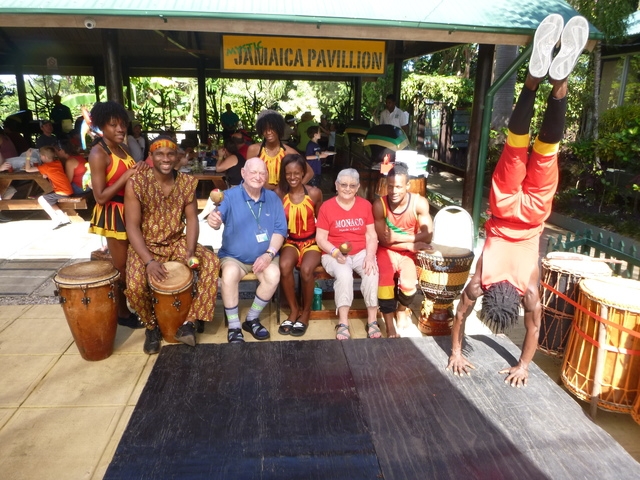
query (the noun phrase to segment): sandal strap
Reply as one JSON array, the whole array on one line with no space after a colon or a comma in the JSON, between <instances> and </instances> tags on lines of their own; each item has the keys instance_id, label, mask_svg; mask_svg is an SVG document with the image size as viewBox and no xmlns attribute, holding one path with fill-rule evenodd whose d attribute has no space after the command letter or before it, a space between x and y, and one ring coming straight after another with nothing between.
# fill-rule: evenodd
<instances>
[{"instance_id":1,"label":"sandal strap","mask_svg":"<svg viewBox=\"0 0 640 480\"><path fill-rule=\"evenodd\" d=\"M279 325L282 327L290 327L294 326L294 323L289 320L285 320ZM297 321L296 323L298 323Z\"/></svg>"},{"instance_id":2,"label":"sandal strap","mask_svg":"<svg viewBox=\"0 0 640 480\"><path fill-rule=\"evenodd\" d=\"M367 327L370 328L378 328L379 326L377 321L374 321L370 323L367 323Z\"/></svg>"},{"instance_id":3,"label":"sandal strap","mask_svg":"<svg viewBox=\"0 0 640 480\"><path fill-rule=\"evenodd\" d=\"M238 343L240 339L241 340L244 341L244 337L241 329L229 329L228 332L228 343Z\"/></svg>"},{"instance_id":4,"label":"sandal strap","mask_svg":"<svg viewBox=\"0 0 640 480\"><path fill-rule=\"evenodd\" d=\"M305 328L307 325L299 321L297 321L291 326L296 329Z\"/></svg>"},{"instance_id":5,"label":"sandal strap","mask_svg":"<svg viewBox=\"0 0 640 480\"><path fill-rule=\"evenodd\" d=\"M254 335L258 335L258 334L261 330L265 330L266 332L266 328L260 323L259 319L254 319L256 320L247 320L246 322L249 324L252 331Z\"/></svg>"}]
</instances>

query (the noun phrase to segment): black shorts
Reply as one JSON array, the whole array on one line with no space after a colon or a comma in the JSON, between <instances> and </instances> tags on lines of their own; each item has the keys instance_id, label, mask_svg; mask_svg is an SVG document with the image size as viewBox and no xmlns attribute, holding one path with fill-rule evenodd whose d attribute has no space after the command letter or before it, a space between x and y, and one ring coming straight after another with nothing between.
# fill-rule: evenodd
<instances>
[{"instance_id":1,"label":"black shorts","mask_svg":"<svg viewBox=\"0 0 640 480\"><path fill-rule=\"evenodd\" d=\"M51 193L44 194L43 197L46 200L49 205L53 205L57 204L59 199L66 198L70 197L68 195L64 195L58 194L54 192L49 192Z\"/></svg>"}]
</instances>

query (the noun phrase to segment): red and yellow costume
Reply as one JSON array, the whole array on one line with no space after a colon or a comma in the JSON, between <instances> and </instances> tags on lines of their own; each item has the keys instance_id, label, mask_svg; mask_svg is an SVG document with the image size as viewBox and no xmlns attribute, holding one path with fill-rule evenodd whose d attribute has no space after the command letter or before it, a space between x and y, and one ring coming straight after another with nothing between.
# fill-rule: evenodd
<instances>
[{"instance_id":1,"label":"red and yellow costume","mask_svg":"<svg viewBox=\"0 0 640 480\"><path fill-rule=\"evenodd\" d=\"M526 291L534 269L538 269L539 241L546 220L551 212L552 202L558 183L558 171L557 162L559 143L546 143L538 137L535 141L531 153L527 153L531 137L527 134L515 134L510 123L510 129L504 149L493 173L490 200L491 217L485 225L486 239L483 251L482 278L482 287L487 288L492 284L507 280L523 295ZM561 138L564 125L564 111L561 107L566 104L566 99L549 99L558 104L551 107L549 103L541 131L551 138ZM535 92L522 89L524 108L532 108ZM518 104L513 114L518 113Z\"/></svg>"},{"instance_id":2,"label":"red and yellow costume","mask_svg":"<svg viewBox=\"0 0 640 480\"><path fill-rule=\"evenodd\" d=\"M302 263L302 258L307 251L314 251L321 252L315 241L316 233L315 210L315 204L308 194L306 187L304 187L305 195L302 202L295 204L291 202L289 193L283 197L283 205L288 225L288 235L282 248L289 247L296 248L299 254L297 267Z\"/></svg>"},{"instance_id":3,"label":"red and yellow costume","mask_svg":"<svg viewBox=\"0 0 640 480\"><path fill-rule=\"evenodd\" d=\"M147 247L153 255L154 259L162 263L169 261L181 261L186 263L187 245L185 233L184 212L186 206L194 200L197 180L191 176L176 172L175 183L169 195L165 197L151 169L136 175L130 179L135 195L141 204L141 230ZM208 321L212 319L216 300L219 270L219 261L217 255L198 244L194 254L200 261L197 295L193 300L188 314L190 318ZM127 288L125 292L131 306L138 314L142 322L149 326L155 325L147 280L146 267L131 245L129 245L126 264L127 280Z\"/></svg>"},{"instance_id":4,"label":"red and yellow costume","mask_svg":"<svg viewBox=\"0 0 640 480\"><path fill-rule=\"evenodd\" d=\"M115 196L103 205L97 204L95 205L90 223L89 232L108 237L115 238L119 240L127 240L124 218L124 188L117 192ZM111 158L111 163L106 173L106 187L113 185L126 171L135 165L135 161L129 154L123 159L112 153L106 145L103 146Z\"/></svg>"},{"instance_id":5,"label":"red and yellow costume","mask_svg":"<svg viewBox=\"0 0 640 480\"><path fill-rule=\"evenodd\" d=\"M258 157L264 161L267 168L268 174L268 178L267 183L274 185L277 185L279 180L281 161L286 156L285 148L281 145L276 155L272 157L267 153L265 143L263 142L260 148L259 152Z\"/></svg>"},{"instance_id":6,"label":"red and yellow costume","mask_svg":"<svg viewBox=\"0 0 640 480\"><path fill-rule=\"evenodd\" d=\"M379 300L393 300L395 296L395 274L398 273L398 289L408 297L416 293L417 275L415 263L415 253L405 250L395 249L393 246L389 248L379 245L377 251L377 260L379 273L378 296ZM417 196L409 193L409 200L404 210L398 214L390 210L387 196L380 197L387 227L395 233L402 235L414 235L420 232L420 226L416 209Z\"/></svg>"}]
</instances>

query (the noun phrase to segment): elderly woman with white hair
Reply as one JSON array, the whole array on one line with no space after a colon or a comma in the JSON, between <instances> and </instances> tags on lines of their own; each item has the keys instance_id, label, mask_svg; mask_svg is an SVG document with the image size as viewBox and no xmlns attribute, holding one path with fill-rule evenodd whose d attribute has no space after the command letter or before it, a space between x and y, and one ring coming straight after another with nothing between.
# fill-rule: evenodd
<instances>
[{"instance_id":1,"label":"elderly woman with white hair","mask_svg":"<svg viewBox=\"0 0 640 480\"><path fill-rule=\"evenodd\" d=\"M349 168L341 171L336 179L337 196L324 202L319 211L316 226L316 241L323 253L321 262L325 270L335 278L334 288L336 305L339 321L336 327L336 339L345 341L351 337L348 316L353 300L353 274L354 270L361 278L361 288L368 314L367 327L367 337L372 338L381 338L381 333L377 322L378 300L377 296L378 280L378 269L376 259L378 241L375 229L371 203L356 195L359 187L359 175L356 169Z\"/></svg>"}]
</instances>

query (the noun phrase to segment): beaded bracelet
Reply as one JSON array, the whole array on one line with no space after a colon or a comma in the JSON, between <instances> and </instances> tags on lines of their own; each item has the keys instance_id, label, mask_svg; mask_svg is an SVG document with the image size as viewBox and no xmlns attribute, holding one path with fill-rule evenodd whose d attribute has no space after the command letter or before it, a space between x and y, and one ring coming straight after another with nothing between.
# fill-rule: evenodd
<instances>
[{"instance_id":1,"label":"beaded bracelet","mask_svg":"<svg viewBox=\"0 0 640 480\"><path fill-rule=\"evenodd\" d=\"M148 265L152 262L156 260L153 258L151 259L147 262L145 264L145 268L149 266Z\"/></svg>"}]
</instances>

